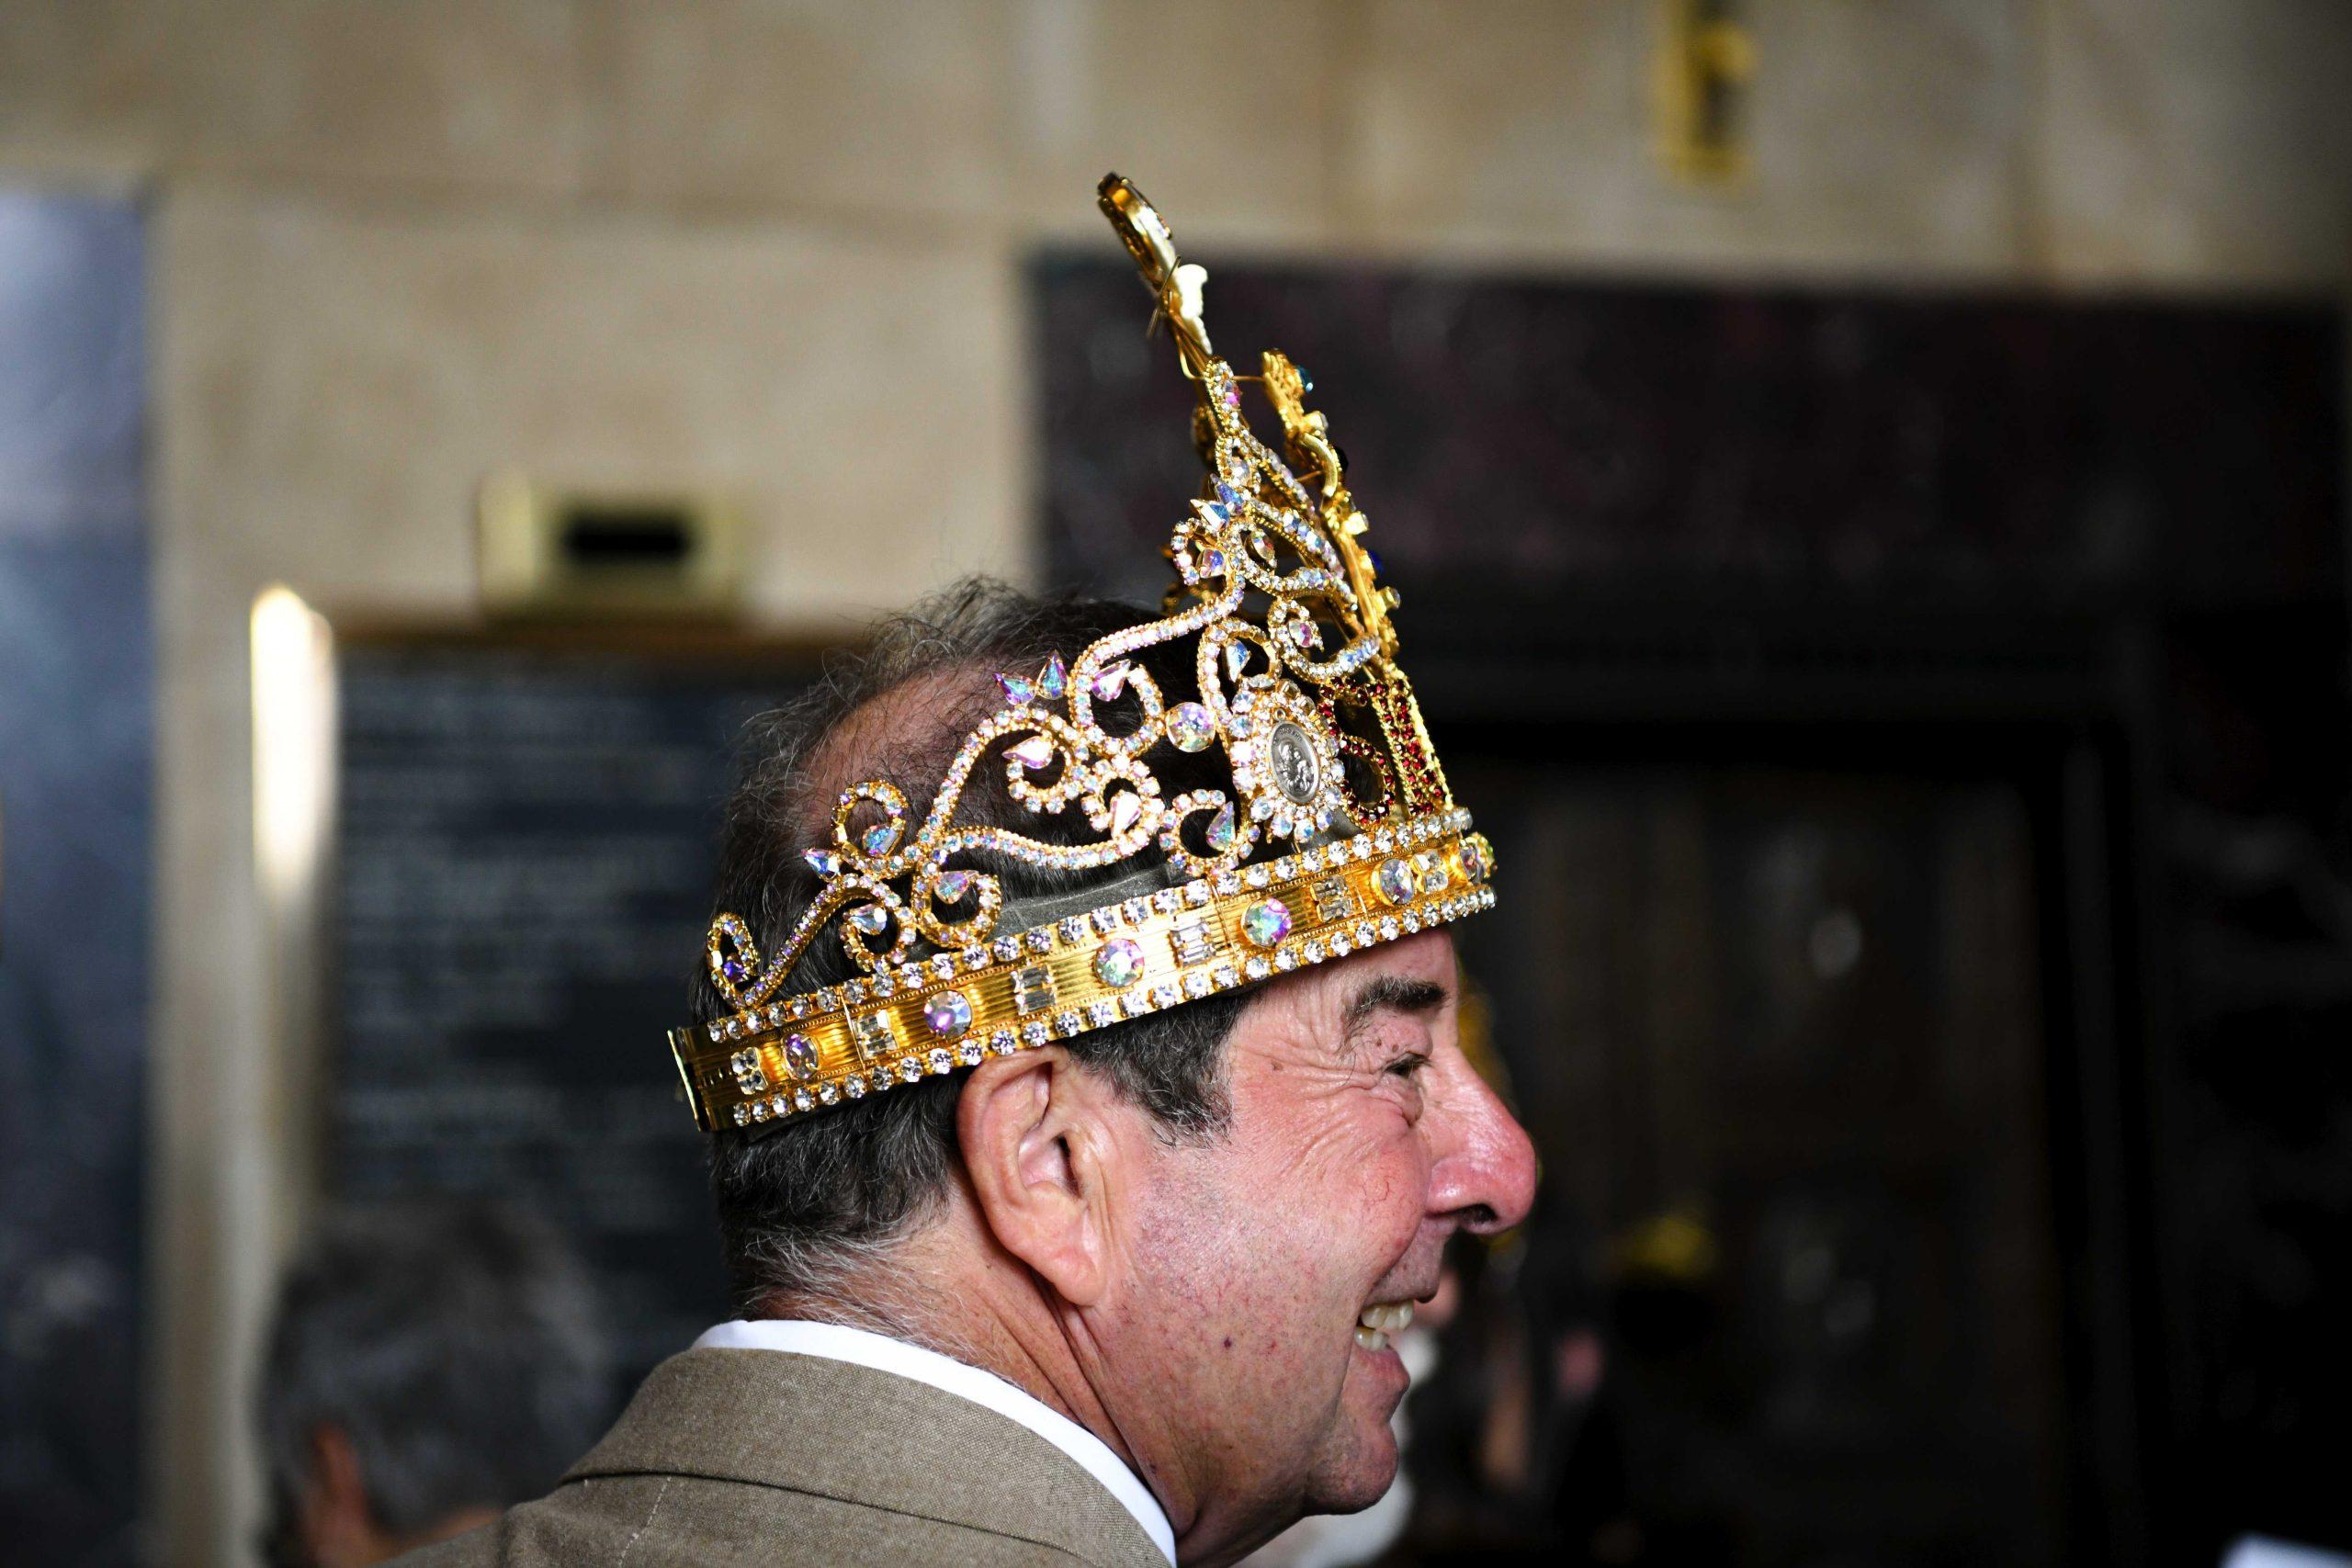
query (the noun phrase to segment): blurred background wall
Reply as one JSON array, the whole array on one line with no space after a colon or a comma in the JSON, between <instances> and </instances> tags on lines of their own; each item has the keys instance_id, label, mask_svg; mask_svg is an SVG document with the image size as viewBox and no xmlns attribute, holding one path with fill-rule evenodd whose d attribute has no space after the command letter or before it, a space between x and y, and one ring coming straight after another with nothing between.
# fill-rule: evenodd
<instances>
[{"instance_id":1,"label":"blurred background wall","mask_svg":"<svg viewBox=\"0 0 2352 1568\"><path fill-rule=\"evenodd\" d=\"M560 481L680 484L739 495L755 529L751 600L763 619L820 635L971 568L1030 579L1040 570L1023 265L1042 243L1102 244L1091 186L1106 168L1134 175L1198 254L1431 262L1530 276L1677 277L2342 295L2352 269L2352 10L2306 0L1754 0L1736 8L1757 44L1745 107L1749 174L1723 187L1679 183L1661 161L1652 100L1662 21L1656 5L1349 0L937 0L843 4L627 0L11 0L0 9L0 183L135 199L147 212L156 756L145 1467L157 1560L232 1562L250 1539L258 1485L242 1417L269 1277L303 1218L311 1181L290 1066L269 1055L268 924L254 886L246 613L264 585L284 581L315 603L462 612L474 603L471 495L485 471L511 464Z\"/></svg>"}]
</instances>

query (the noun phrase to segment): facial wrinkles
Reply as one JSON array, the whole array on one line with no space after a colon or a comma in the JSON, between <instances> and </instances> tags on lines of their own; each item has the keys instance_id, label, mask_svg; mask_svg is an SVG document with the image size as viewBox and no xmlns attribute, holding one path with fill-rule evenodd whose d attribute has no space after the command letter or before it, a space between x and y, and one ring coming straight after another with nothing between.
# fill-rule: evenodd
<instances>
[{"instance_id":1,"label":"facial wrinkles","mask_svg":"<svg viewBox=\"0 0 2352 1568\"><path fill-rule=\"evenodd\" d=\"M1137 1248L1136 1315L1156 1320L1156 1350L1170 1359L1159 1405L1186 1464L1186 1491L1217 1507L1277 1497L1295 1506L1333 1464L1353 1472L1394 1463L1384 1450L1396 1385L1385 1380L1353 1393L1359 1314L1373 1304L1425 1294L1433 1284L1443 1226L1428 1224L1430 1153L1413 1121L1417 1088L1385 1072L1398 1055L1431 1053L1451 1021L1447 1010L1397 1013L1399 1001L1422 1009L1449 991L1433 976L1451 976L1450 948L1440 940L1428 950L1328 969L1269 994L1235 1032L1227 1065L1236 1116L1227 1138L1204 1151L1172 1151L1166 1166L1184 1174L1153 1197ZM1369 976L1389 976L1393 986L1368 1010L1351 1010ZM1359 1478L1339 1491L1349 1496L1366 1484Z\"/></svg>"}]
</instances>

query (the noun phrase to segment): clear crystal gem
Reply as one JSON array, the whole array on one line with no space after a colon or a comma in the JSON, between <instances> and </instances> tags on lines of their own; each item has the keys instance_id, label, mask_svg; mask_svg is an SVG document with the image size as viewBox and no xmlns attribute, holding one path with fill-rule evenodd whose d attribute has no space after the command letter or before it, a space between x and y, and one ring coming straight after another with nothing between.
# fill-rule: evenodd
<instances>
[{"instance_id":1,"label":"clear crystal gem","mask_svg":"<svg viewBox=\"0 0 2352 1568\"><path fill-rule=\"evenodd\" d=\"M1180 750L1189 753L1202 751L1216 739L1216 727L1214 717L1204 705L1193 702L1183 702L1168 710L1165 721L1166 732L1170 742Z\"/></svg>"},{"instance_id":2,"label":"clear crystal gem","mask_svg":"<svg viewBox=\"0 0 2352 1568\"><path fill-rule=\"evenodd\" d=\"M935 1037L952 1039L961 1036L971 1025L973 1014L969 1001L961 992L950 990L933 997L924 1008L925 1025Z\"/></svg>"},{"instance_id":3,"label":"clear crystal gem","mask_svg":"<svg viewBox=\"0 0 2352 1568\"><path fill-rule=\"evenodd\" d=\"M1263 949L1271 949L1276 946L1288 935L1292 926L1292 918L1288 908L1279 899L1268 898L1254 902L1244 910L1241 919L1242 935L1251 945Z\"/></svg>"},{"instance_id":4,"label":"clear crystal gem","mask_svg":"<svg viewBox=\"0 0 2352 1568\"><path fill-rule=\"evenodd\" d=\"M1470 881L1482 882L1486 880L1491 870L1484 846L1479 840L1474 838L1464 840L1459 851L1459 862L1464 874Z\"/></svg>"},{"instance_id":5,"label":"clear crystal gem","mask_svg":"<svg viewBox=\"0 0 2352 1568\"><path fill-rule=\"evenodd\" d=\"M797 1078L805 1082L815 1077L819 1067L819 1053L815 1045L805 1035L795 1033L787 1038L782 1049L783 1059L787 1069Z\"/></svg>"},{"instance_id":6,"label":"clear crystal gem","mask_svg":"<svg viewBox=\"0 0 2352 1568\"><path fill-rule=\"evenodd\" d=\"M1093 959L1093 972L1103 985L1124 988L1139 976L1145 963L1139 944L1131 940L1121 938L1103 943L1097 951Z\"/></svg>"}]
</instances>

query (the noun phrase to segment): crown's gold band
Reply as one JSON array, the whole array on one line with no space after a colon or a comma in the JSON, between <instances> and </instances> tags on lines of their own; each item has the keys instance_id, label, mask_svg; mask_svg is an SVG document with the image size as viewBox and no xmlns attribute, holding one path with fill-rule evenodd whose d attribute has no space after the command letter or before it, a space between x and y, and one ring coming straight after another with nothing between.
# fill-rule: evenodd
<instances>
[{"instance_id":1,"label":"crown's gold band","mask_svg":"<svg viewBox=\"0 0 2352 1568\"><path fill-rule=\"evenodd\" d=\"M1492 907L1492 850L1461 810L1449 810L1102 908L964 950L775 1002L669 1036L698 1125L706 1131L772 1122L979 1063L989 1052L1010 1055L1375 945Z\"/></svg>"}]
</instances>

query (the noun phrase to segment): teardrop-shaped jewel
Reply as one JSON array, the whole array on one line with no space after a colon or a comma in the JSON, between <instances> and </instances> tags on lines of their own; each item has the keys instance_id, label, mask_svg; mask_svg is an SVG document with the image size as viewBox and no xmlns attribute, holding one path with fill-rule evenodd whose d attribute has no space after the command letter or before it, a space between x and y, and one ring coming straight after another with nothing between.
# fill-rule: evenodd
<instances>
[{"instance_id":1,"label":"teardrop-shaped jewel","mask_svg":"<svg viewBox=\"0 0 2352 1568\"><path fill-rule=\"evenodd\" d=\"M1205 830L1205 840L1213 852L1222 854L1232 847L1236 835L1236 814L1232 805L1228 803L1220 807L1211 819Z\"/></svg>"},{"instance_id":2,"label":"teardrop-shaped jewel","mask_svg":"<svg viewBox=\"0 0 2352 1568\"><path fill-rule=\"evenodd\" d=\"M1114 795L1108 803L1114 833L1123 833L1132 828L1140 816L1142 807L1140 797L1131 790L1123 790Z\"/></svg>"},{"instance_id":3,"label":"teardrop-shaped jewel","mask_svg":"<svg viewBox=\"0 0 2352 1568\"><path fill-rule=\"evenodd\" d=\"M1124 693L1131 668L1126 662L1122 661L1105 668L1093 677L1090 686L1091 694L1095 700L1109 701L1116 699Z\"/></svg>"},{"instance_id":4,"label":"teardrop-shaped jewel","mask_svg":"<svg viewBox=\"0 0 2352 1568\"><path fill-rule=\"evenodd\" d=\"M1026 705L1035 699L1035 692L1029 682L1020 677L999 673L996 678L1007 704L1013 706Z\"/></svg>"},{"instance_id":5,"label":"teardrop-shaped jewel","mask_svg":"<svg viewBox=\"0 0 2352 1568\"><path fill-rule=\"evenodd\" d=\"M811 849L804 852L804 860L819 875L829 877L834 875L839 866L838 857L831 851L823 849Z\"/></svg>"},{"instance_id":6,"label":"teardrop-shaped jewel","mask_svg":"<svg viewBox=\"0 0 2352 1568\"><path fill-rule=\"evenodd\" d=\"M1222 550L1212 548L1202 552L1198 563L1199 570L1204 574L1222 573L1226 568L1226 558Z\"/></svg>"},{"instance_id":7,"label":"teardrop-shaped jewel","mask_svg":"<svg viewBox=\"0 0 2352 1568\"><path fill-rule=\"evenodd\" d=\"M820 1055L816 1046L806 1035L796 1033L788 1037L783 1048L784 1064L796 1078L806 1081L815 1077L820 1063Z\"/></svg>"},{"instance_id":8,"label":"teardrop-shaped jewel","mask_svg":"<svg viewBox=\"0 0 2352 1568\"><path fill-rule=\"evenodd\" d=\"M894 824L884 823L868 828L860 838L862 845L868 856L877 856L887 853L896 841L899 830Z\"/></svg>"},{"instance_id":9,"label":"teardrop-shaped jewel","mask_svg":"<svg viewBox=\"0 0 2352 1568\"><path fill-rule=\"evenodd\" d=\"M1249 645L1238 641L1227 643L1225 653L1228 679L1237 682L1241 680L1250 658Z\"/></svg>"},{"instance_id":10,"label":"teardrop-shaped jewel","mask_svg":"<svg viewBox=\"0 0 2352 1568\"><path fill-rule=\"evenodd\" d=\"M1052 655L1035 681L1035 694L1050 701L1059 701L1065 694L1067 687L1067 672L1063 659L1057 653Z\"/></svg>"},{"instance_id":11,"label":"teardrop-shaped jewel","mask_svg":"<svg viewBox=\"0 0 2352 1568\"><path fill-rule=\"evenodd\" d=\"M937 898L943 903L951 906L960 903L969 894L976 879L975 874L968 870L957 869L942 874L934 885Z\"/></svg>"},{"instance_id":12,"label":"teardrop-shaped jewel","mask_svg":"<svg viewBox=\"0 0 2352 1568\"><path fill-rule=\"evenodd\" d=\"M1316 624L1310 621L1301 621L1294 624L1292 630L1293 640L1302 650L1311 652L1319 649L1322 642L1322 635Z\"/></svg>"},{"instance_id":13,"label":"teardrop-shaped jewel","mask_svg":"<svg viewBox=\"0 0 2352 1568\"><path fill-rule=\"evenodd\" d=\"M1031 771L1040 770L1049 764L1054 755L1054 749L1049 739L1042 734L1031 737L1009 749L1009 755Z\"/></svg>"},{"instance_id":14,"label":"teardrop-shaped jewel","mask_svg":"<svg viewBox=\"0 0 2352 1568\"><path fill-rule=\"evenodd\" d=\"M854 930L865 935L878 936L887 930L890 916L881 905L865 904L854 908L846 918Z\"/></svg>"}]
</instances>

